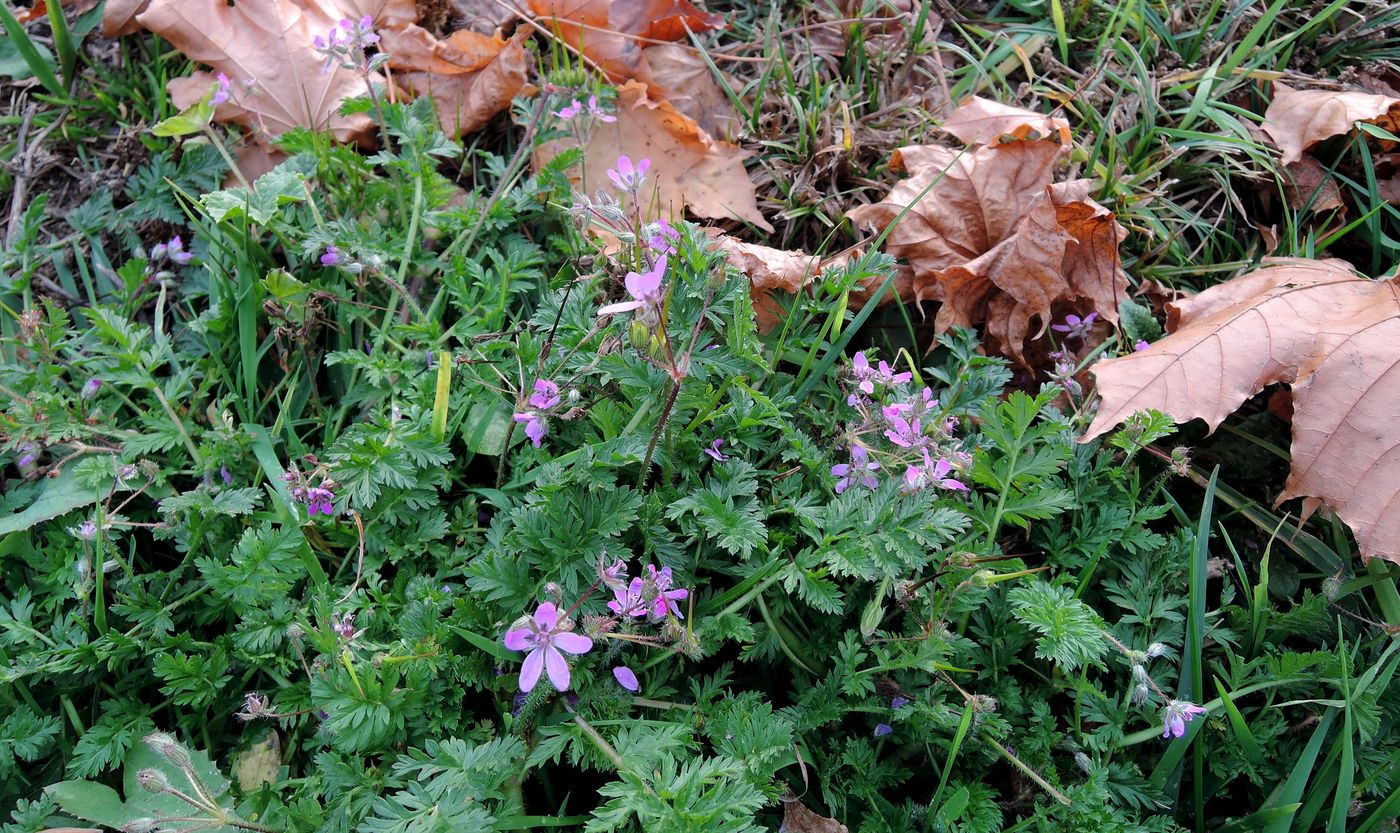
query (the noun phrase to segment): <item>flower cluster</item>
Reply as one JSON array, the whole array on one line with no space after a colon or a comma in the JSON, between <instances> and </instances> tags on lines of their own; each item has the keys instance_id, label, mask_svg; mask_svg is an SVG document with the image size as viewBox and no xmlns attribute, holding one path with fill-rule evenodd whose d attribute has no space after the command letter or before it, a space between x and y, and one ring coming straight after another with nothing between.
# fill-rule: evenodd
<instances>
[{"instance_id":1,"label":"flower cluster","mask_svg":"<svg viewBox=\"0 0 1400 833\"><path fill-rule=\"evenodd\" d=\"M186 266L193 260L194 254L186 250L181 236L177 235L166 242L157 244L150 249L148 260L148 270L154 271L160 265L167 261L176 266Z\"/></svg>"},{"instance_id":2,"label":"flower cluster","mask_svg":"<svg viewBox=\"0 0 1400 833\"><path fill-rule=\"evenodd\" d=\"M322 477L317 485L311 485L312 476L305 476L294 468L288 470L283 476L283 481L290 486L289 493L294 500L306 506L308 517L320 514L330 516L335 514L334 504L336 483L328 477Z\"/></svg>"},{"instance_id":3,"label":"flower cluster","mask_svg":"<svg viewBox=\"0 0 1400 833\"><path fill-rule=\"evenodd\" d=\"M559 110L554 112L555 116L565 121L573 121L582 117L593 119L605 123L612 123L617 121L616 117L600 107L596 95L590 95L585 103L580 102L577 98L572 99L570 104Z\"/></svg>"},{"instance_id":4,"label":"flower cluster","mask_svg":"<svg viewBox=\"0 0 1400 833\"><path fill-rule=\"evenodd\" d=\"M612 575L618 576L610 586L614 593L614 599L606 605L617 616L625 620L644 617L652 623L663 621L669 615L680 619L684 618L676 602L686 599L690 592L683 588L673 588L673 576L671 567L658 568L649 564L644 567L642 576L630 578L630 582L623 583L626 578L625 565L619 561L609 568Z\"/></svg>"},{"instance_id":5,"label":"flower cluster","mask_svg":"<svg viewBox=\"0 0 1400 833\"><path fill-rule=\"evenodd\" d=\"M318 35L313 38L313 45L323 60L322 73L328 73L334 67L339 66L346 69L352 69L367 76L388 58L383 53L369 57L367 50L379 42L380 38L374 31L372 17L366 14L358 20L342 19L324 36Z\"/></svg>"},{"instance_id":6,"label":"flower cluster","mask_svg":"<svg viewBox=\"0 0 1400 833\"><path fill-rule=\"evenodd\" d=\"M534 382L533 391L527 401L529 408L513 414L515 422L524 423L526 435L537 449L540 445L548 429L547 416L561 404L558 385L553 381L546 379L539 379Z\"/></svg>"},{"instance_id":7,"label":"flower cluster","mask_svg":"<svg viewBox=\"0 0 1400 833\"><path fill-rule=\"evenodd\" d=\"M865 355L859 353L853 358L850 379L853 387L846 402L858 412L859 420L847 429L850 460L833 466L831 470L837 495L858 484L872 490L879 487L881 471L902 471L903 487L910 492L930 488L966 490L967 486L954 476L971 463L970 456L956 447L953 436L957 426L956 419L946 414L930 388L911 391L912 372L897 372L884 360L873 366Z\"/></svg>"}]
</instances>

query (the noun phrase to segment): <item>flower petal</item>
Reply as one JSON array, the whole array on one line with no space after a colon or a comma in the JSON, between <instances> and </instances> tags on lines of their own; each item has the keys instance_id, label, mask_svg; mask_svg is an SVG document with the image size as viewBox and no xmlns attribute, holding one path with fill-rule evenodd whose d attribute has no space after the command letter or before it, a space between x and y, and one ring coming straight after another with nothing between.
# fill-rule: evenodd
<instances>
[{"instance_id":1,"label":"flower petal","mask_svg":"<svg viewBox=\"0 0 1400 833\"><path fill-rule=\"evenodd\" d=\"M544 649L536 648L526 657L520 674L519 681L521 690L527 692L532 691L539 679L544 665Z\"/></svg>"},{"instance_id":2,"label":"flower petal","mask_svg":"<svg viewBox=\"0 0 1400 833\"><path fill-rule=\"evenodd\" d=\"M598 317L633 311L644 305L638 301L626 301L605 306L599 309L597 313Z\"/></svg>"},{"instance_id":3,"label":"flower petal","mask_svg":"<svg viewBox=\"0 0 1400 833\"><path fill-rule=\"evenodd\" d=\"M555 633L551 638L551 644L560 650L575 655L586 653L593 647L593 641L589 638L579 634L568 632Z\"/></svg>"},{"instance_id":4,"label":"flower petal","mask_svg":"<svg viewBox=\"0 0 1400 833\"><path fill-rule=\"evenodd\" d=\"M618 666L613 669L612 673L619 684L624 688L633 692L639 692L640 688L639 682L634 672L629 668L625 666Z\"/></svg>"},{"instance_id":5,"label":"flower petal","mask_svg":"<svg viewBox=\"0 0 1400 833\"><path fill-rule=\"evenodd\" d=\"M526 629L509 630L505 635L503 641L506 648L513 651L523 651L531 647L534 641L534 633Z\"/></svg>"},{"instance_id":6,"label":"flower petal","mask_svg":"<svg viewBox=\"0 0 1400 833\"><path fill-rule=\"evenodd\" d=\"M570 673L568 664L563 655L551 645L543 649L545 667L550 681L556 690L562 692L568 690L570 683Z\"/></svg>"},{"instance_id":7,"label":"flower petal","mask_svg":"<svg viewBox=\"0 0 1400 833\"><path fill-rule=\"evenodd\" d=\"M534 615L534 621L538 630L542 632L547 632L552 630L556 627L558 620L558 612L556 606L551 602L545 602L538 607Z\"/></svg>"}]
</instances>

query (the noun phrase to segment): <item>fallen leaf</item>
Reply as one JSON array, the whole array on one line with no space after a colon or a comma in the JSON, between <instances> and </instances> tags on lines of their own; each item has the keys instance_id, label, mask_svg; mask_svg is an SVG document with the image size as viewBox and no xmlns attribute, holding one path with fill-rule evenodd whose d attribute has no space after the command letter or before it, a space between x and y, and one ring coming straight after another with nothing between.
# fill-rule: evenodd
<instances>
[{"instance_id":1,"label":"fallen leaf","mask_svg":"<svg viewBox=\"0 0 1400 833\"><path fill-rule=\"evenodd\" d=\"M1006 138L1018 140L1029 138L1057 139L1060 144L1068 146L1071 140L1069 124L1062 118L1046 116L1033 111L974 96L967 99L941 125L942 129L968 144L992 144Z\"/></svg>"},{"instance_id":2,"label":"fallen leaf","mask_svg":"<svg viewBox=\"0 0 1400 833\"><path fill-rule=\"evenodd\" d=\"M832 818L821 816L806 807L798 800L794 798L784 801L784 818L780 828L780 833L848 833L848 827Z\"/></svg>"},{"instance_id":3,"label":"fallen leaf","mask_svg":"<svg viewBox=\"0 0 1400 833\"><path fill-rule=\"evenodd\" d=\"M642 49L637 79L646 82L652 95L669 102L714 138L731 139L738 135L740 124L732 103L720 85L702 54L689 44L660 44ZM731 83L731 90L739 85Z\"/></svg>"},{"instance_id":4,"label":"fallen leaf","mask_svg":"<svg viewBox=\"0 0 1400 833\"><path fill-rule=\"evenodd\" d=\"M261 786L275 783L282 764L282 745L276 729L269 729L263 737L241 753L233 767L233 774L241 790L247 793L257 790Z\"/></svg>"},{"instance_id":5,"label":"fallen leaf","mask_svg":"<svg viewBox=\"0 0 1400 833\"><path fill-rule=\"evenodd\" d=\"M166 39L189 58L226 74L237 85L251 80L251 89L218 106L216 119L240 122L261 138L274 138L297 126L331 131L337 141L350 142L368 133L373 123L367 114L342 115L338 112L345 99L366 95L365 82L352 71L336 67L322 74L322 59L313 47L312 38L328 31L340 17L340 9L328 0L241 0L233 6L222 0L154 0L136 18L143 26ZM215 81L213 73L199 71L188 77L171 80L167 86L174 104L183 110L208 92Z\"/></svg>"},{"instance_id":6,"label":"fallen leaf","mask_svg":"<svg viewBox=\"0 0 1400 833\"><path fill-rule=\"evenodd\" d=\"M1283 171L1284 192L1289 205L1294 211L1306 209L1318 213L1337 210L1345 211L1345 206L1340 189L1332 175L1311 154L1303 153L1297 161L1285 165Z\"/></svg>"},{"instance_id":7,"label":"fallen leaf","mask_svg":"<svg viewBox=\"0 0 1400 833\"><path fill-rule=\"evenodd\" d=\"M367 14L372 18L374 28L378 30L396 29L418 22L420 14L417 3L413 0L337 0L337 5L343 12L344 17L358 19Z\"/></svg>"},{"instance_id":8,"label":"fallen leaf","mask_svg":"<svg viewBox=\"0 0 1400 833\"><path fill-rule=\"evenodd\" d=\"M1169 305L1168 335L1145 351L1097 362L1092 367L1101 399L1098 414L1083 438L1085 442L1106 432L1139 411L1153 408L1179 423L1201 418L1212 430L1247 399L1271 384L1283 382L1291 386L1293 417L1290 473L1278 501L1303 497L1305 516L1320 503L1329 506L1353 530L1363 558L1378 556L1400 564L1400 513L1391 510L1400 495L1400 439L1394 430L1400 390L1400 278L1372 280L1359 276L1342 260L1279 259L1265 267Z\"/></svg>"},{"instance_id":9,"label":"fallen leaf","mask_svg":"<svg viewBox=\"0 0 1400 833\"><path fill-rule=\"evenodd\" d=\"M1400 105L1400 99L1356 91L1296 90L1275 81L1273 98L1265 112L1262 128L1282 151L1281 162L1286 165L1299 161L1305 150L1320 141L1349 132L1357 121L1375 121Z\"/></svg>"},{"instance_id":10,"label":"fallen leaf","mask_svg":"<svg viewBox=\"0 0 1400 833\"><path fill-rule=\"evenodd\" d=\"M441 43L453 42L452 49L459 51L465 56L464 60L478 60L490 47L484 44L502 43L497 53L476 69L457 72L402 72L396 75L396 80L416 95L429 95L434 99L444 131L449 135L457 137L480 129L496 115L509 107L512 99L524 89L531 61L523 43L531 36L529 30L522 28L508 41L500 42L498 38L460 30ZM435 61L442 61L443 51L435 51Z\"/></svg>"},{"instance_id":11,"label":"fallen leaf","mask_svg":"<svg viewBox=\"0 0 1400 833\"><path fill-rule=\"evenodd\" d=\"M668 102L650 100L645 84L631 80L617 89L616 122L596 125L584 149L583 169L574 168L570 174L579 190L590 191L608 183L607 172L623 154L636 161L649 158L652 164L640 198L647 219L681 217L686 208L701 218L742 220L771 233L773 229L758 210L755 190L742 162L748 154L733 144L713 139ZM535 151L536 169L576 143L570 138L544 144Z\"/></svg>"},{"instance_id":12,"label":"fallen leaf","mask_svg":"<svg viewBox=\"0 0 1400 833\"><path fill-rule=\"evenodd\" d=\"M381 31L381 44L390 58L389 63L395 70L455 75L478 71L497 57L507 42L496 35L484 35L468 30L460 30L441 40L416 24L408 24L397 29Z\"/></svg>"},{"instance_id":13,"label":"fallen leaf","mask_svg":"<svg viewBox=\"0 0 1400 833\"><path fill-rule=\"evenodd\" d=\"M508 6L495 0L452 0L454 9L464 28L483 34L491 34L497 32L517 16Z\"/></svg>"},{"instance_id":14,"label":"fallen leaf","mask_svg":"<svg viewBox=\"0 0 1400 833\"><path fill-rule=\"evenodd\" d=\"M20 8L14 9L12 13L18 23L24 25L47 16L47 5L46 0L35 0L29 8Z\"/></svg>"},{"instance_id":15,"label":"fallen leaf","mask_svg":"<svg viewBox=\"0 0 1400 833\"><path fill-rule=\"evenodd\" d=\"M796 294L820 273L824 265L821 258L801 252L787 251L745 242L714 229L707 229L718 248L725 253L728 264L747 276L751 283L750 294L760 332L768 332L781 318L781 309L771 295L775 290Z\"/></svg>"},{"instance_id":16,"label":"fallen leaf","mask_svg":"<svg viewBox=\"0 0 1400 833\"><path fill-rule=\"evenodd\" d=\"M1024 342L1049 327L1053 311L1097 312L1105 321L1116 322L1118 304L1128 286L1119 264L1118 245L1126 233L1109 211L1089 198L1089 181L1053 183L1055 168L1068 147L1048 138L1024 138L957 151L938 145L915 145L896 150L890 168L910 173L879 203L855 208L848 214L855 223L875 231L890 230L884 247L912 267L914 298L942 302L935 324L939 331L982 324L1002 352L1025 365ZM994 113L975 101L965 105L948 120L967 135L998 138L1043 118L1028 111ZM1059 139L1059 127L1048 121L1043 125ZM958 116L971 105L972 118Z\"/></svg>"},{"instance_id":17,"label":"fallen leaf","mask_svg":"<svg viewBox=\"0 0 1400 833\"><path fill-rule=\"evenodd\" d=\"M539 23L552 31L564 43L578 50L601 67L615 82L635 78L643 47L650 41L675 41L687 38L687 31L697 33L724 26L723 17L702 11L684 0L529 0L529 10L540 18Z\"/></svg>"},{"instance_id":18,"label":"fallen leaf","mask_svg":"<svg viewBox=\"0 0 1400 833\"><path fill-rule=\"evenodd\" d=\"M136 21L136 16L145 10L151 0L107 0L103 12L102 35L111 38L131 34L141 30L141 24Z\"/></svg>"}]
</instances>

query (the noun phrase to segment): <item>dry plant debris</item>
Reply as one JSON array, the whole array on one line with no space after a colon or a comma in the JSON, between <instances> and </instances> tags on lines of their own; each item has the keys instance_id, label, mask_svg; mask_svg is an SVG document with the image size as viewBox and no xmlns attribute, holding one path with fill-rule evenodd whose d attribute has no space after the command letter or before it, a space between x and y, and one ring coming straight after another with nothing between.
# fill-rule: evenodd
<instances>
[{"instance_id":1,"label":"dry plant debris","mask_svg":"<svg viewBox=\"0 0 1400 833\"><path fill-rule=\"evenodd\" d=\"M1290 473L1278 501L1303 497L1305 516L1324 503L1352 528L1362 555L1400 563L1400 513L1393 508L1400 491L1400 439L1394 430L1400 403L1400 285L1395 278L1371 281L1338 260L1279 259L1260 269L1168 304L1168 336L1145 350L1092 365L1102 403L1083 440L1100 436L1139 411L1154 408L1179 423L1199 418L1213 429L1245 401L1270 384L1287 383L1291 389L1293 416Z\"/></svg>"}]
</instances>

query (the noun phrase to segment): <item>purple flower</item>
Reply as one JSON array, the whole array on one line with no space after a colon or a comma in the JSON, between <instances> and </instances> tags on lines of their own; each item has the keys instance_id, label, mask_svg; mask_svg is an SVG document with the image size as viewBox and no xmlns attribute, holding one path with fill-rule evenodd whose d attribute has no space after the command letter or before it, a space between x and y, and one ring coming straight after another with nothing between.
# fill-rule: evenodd
<instances>
[{"instance_id":1,"label":"purple flower","mask_svg":"<svg viewBox=\"0 0 1400 833\"><path fill-rule=\"evenodd\" d=\"M627 585L628 579L625 562L619 559L615 560L610 566L603 567L606 556L604 555L600 561L598 570L600 581L606 586L616 591L624 589Z\"/></svg>"},{"instance_id":2,"label":"purple flower","mask_svg":"<svg viewBox=\"0 0 1400 833\"><path fill-rule=\"evenodd\" d=\"M853 484L858 482L872 490L878 488L878 479L870 473L880 468L880 463L868 460L868 452L862 445L854 444L850 448L851 464L839 464L832 467L831 474L838 478L835 488L836 493L841 494Z\"/></svg>"},{"instance_id":3,"label":"purple flower","mask_svg":"<svg viewBox=\"0 0 1400 833\"><path fill-rule=\"evenodd\" d=\"M891 710L897 710L910 702L909 699L901 696L897 696L891 699Z\"/></svg>"},{"instance_id":4,"label":"purple flower","mask_svg":"<svg viewBox=\"0 0 1400 833\"><path fill-rule=\"evenodd\" d=\"M669 613L679 618L684 618L675 602L688 598L688 590L681 588L672 589L673 579L671 567L665 567L658 571L654 565L647 565L645 569L647 576L644 585L644 597L650 601L651 606L650 615L653 620L658 621Z\"/></svg>"},{"instance_id":5,"label":"purple flower","mask_svg":"<svg viewBox=\"0 0 1400 833\"><path fill-rule=\"evenodd\" d=\"M195 255L191 252L182 250L183 248L180 238L177 236L169 243L168 256L170 260L179 265L188 265L193 259Z\"/></svg>"},{"instance_id":6,"label":"purple flower","mask_svg":"<svg viewBox=\"0 0 1400 833\"><path fill-rule=\"evenodd\" d=\"M512 417L516 423L524 423L526 436L536 448L541 447L541 442L547 431L547 422L541 415L533 411L515 412Z\"/></svg>"},{"instance_id":7,"label":"purple flower","mask_svg":"<svg viewBox=\"0 0 1400 833\"><path fill-rule=\"evenodd\" d=\"M96 538L98 530L97 524L92 519L82 521L78 526L69 529L70 533L79 538L85 541L91 541Z\"/></svg>"},{"instance_id":8,"label":"purple flower","mask_svg":"<svg viewBox=\"0 0 1400 833\"><path fill-rule=\"evenodd\" d=\"M875 373L876 378L884 384L888 386L892 386L906 383L912 379L912 372L895 373L887 362L881 360Z\"/></svg>"},{"instance_id":9,"label":"purple flower","mask_svg":"<svg viewBox=\"0 0 1400 833\"><path fill-rule=\"evenodd\" d=\"M1208 710L1188 701L1178 700L1170 700L1163 710L1164 729L1162 737L1180 738L1184 736L1188 723L1198 716L1207 714Z\"/></svg>"},{"instance_id":10,"label":"purple flower","mask_svg":"<svg viewBox=\"0 0 1400 833\"><path fill-rule=\"evenodd\" d=\"M20 445L17 449L21 453L16 461L17 467L24 468L30 466L35 462L41 449L38 444L31 442L27 442Z\"/></svg>"},{"instance_id":11,"label":"purple flower","mask_svg":"<svg viewBox=\"0 0 1400 833\"><path fill-rule=\"evenodd\" d=\"M664 219L660 219L647 226L647 230L651 232L646 244L649 249L658 254L670 255L675 252L674 244L680 240L680 232Z\"/></svg>"},{"instance_id":12,"label":"purple flower","mask_svg":"<svg viewBox=\"0 0 1400 833\"><path fill-rule=\"evenodd\" d=\"M1135 352L1139 352L1147 350L1151 347L1151 344L1145 340L1140 339L1135 343L1133 348Z\"/></svg>"},{"instance_id":13,"label":"purple flower","mask_svg":"<svg viewBox=\"0 0 1400 833\"><path fill-rule=\"evenodd\" d=\"M647 605L643 597L643 579L634 577L626 587L614 587L615 599L607 603L607 607L616 615L625 618L632 618L647 615Z\"/></svg>"},{"instance_id":14,"label":"purple flower","mask_svg":"<svg viewBox=\"0 0 1400 833\"><path fill-rule=\"evenodd\" d=\"M225 485L231 485L233 478L226 465L221 465L219 474L222 480Z\"/></svg>"},{"instance_id":15,"label":"purple flower","mask_svg":"<svg viewBox=\"0 0 1400 833\"><path fill-rule=\"evenodd\" d=\"M852 373L860 391L868 395L873 394L874 390L874 380L876 372L869 364L868 360L863 353L858 353L853 357L852 368Z\"/></svg>"},{"instance_id":16,"label":"purple flower","mask_svg":"<svg viewBox=\"0 0 1400 833\"><path fill-rule=\"evenodd\" d=\"M640 691L640 684L634 672L629 668L625 666L618 666L612 669L613 675L619 684L627 690L635 693Z\"/></svg>"},{"instance_id":17,"label":"purple flower","mask_svg":"<svg viewBox=\"0 0 1400 833\"><path fill-rule=\"evenodd\" d=\"M640 190L651 163L649 159L642 159L634 165L630 157L624 154L618 158L615 168L609 169L607 173L610 179L619 190L633 192Z\"/></svg>"},{"instance_id":18,"label":"purple flower","mask_svg":"<svg viewBox=\"0 0 1400 833\"><path fill-rule=\"evenodd\" d=\"M969 488L960 481L947 476L952 473L952 464L947 458L940 458L936 461L932 460L927 450L923 450L923 466L908 466L904 478L907 487L913 490L921 489L929 485L936 485L945 489L965 491Z\"/></svg>"},{"instance_id":19,"label":"purple flower","mask_svg":"<svg viewBox=\"0 0 1400 833\"><path fill-rule=\"evenodd\" d=\"M729 457L720 451L720 447L725 444L725 439L715 439L711 444L709 448L705 449L703 453L719 462L727 461Z\"/></svg>"},{"instance_id":20,"label":"purple flower","mask_svg":"<svg viewBox=\"0 0 1400 833\"><path fill-rule=\"evenodd\" d=\"M891 427L884 432L885 436L894 444L904 448L918 448L926 443L920 419L905 420L902 416L895 416L889 419Z\"/></svg>"},{"instance_id":21,"label":"purple flower","mask_svg":"<svg viewBox=\"0 0 1400 833\"><path fill-rule=\"evenodd\" d=\"M314 516L319 513L329 516L334 514L333 502L335 497L333 492L324 486L307 488L301 496L307 507L308 516Z\"/></svg>"},{"instance_id":22,"label":"purple flower","mask_svg":"<svg viewBox=\"0 0 1400 833\"><path fill-rule=\"evenodd\" d=\"M590 115L605 123L612 123L617 121L616 117L611 115L599 106L596 95L591 95L588 100L588 111Z\"/></svg>"},{"instance_id":23,"label":"purple flower","mask_svg":"<svg viewBox=\"0 0 1400 833\"><path fill-rule=\"evenodd\" d=\"M332 629L338 638L347 642L353 641L363 634L366 629L355 630L355 614L351 612L338 617L333 616L331 622Z\"/></svg>"},{"instance_id":24,"label":"purple flower","mask_svg":"<svg viewBox=\"0 0 1400 833\"><path fill-rule=\"evenodd\" d=\"M541 379L534 382L534 391L528 401L532 407L541 410L549 410L557 406L560 401L558 385L551 380Z\"/></svg>"},{"instance_id":25,"label":"purple flower","mask_svg":"<svg viewBox=\"0 0 1400 833\"><path fill-rule=\"evenodd\" d=\"M566 107L554 112L555 117L568 121L572 120L584 112L584 106L578 99L574 99Z\"/></svg>"},{"instance_id":26,"label":"purple flower","mask_svg":"<svg viewBox=\"0 0 1400 833\"><path fill-rule=\"evenodd\" d=\"M218 87L212 98L212 104L217 105L223 103L229 100L230 96L230 82L226 74L219 72L216 77Z\"/></svg>"},{"instance_id":27,"label":"purple flower","mask_svg":"<svg viewBox=\"0 0 1400 833\"><path fill-rule=\"evenodd\" d=\"M624 285L633 300L607 305L598 310L598 315L603 316L633 311L646 306L658 307L662 296L661 286L668 263L668 256L662 254L649 271L643 273L629 272L624 279Z\"/></svg>"},{"instance_id":28,"label":"purple flower","mask_svg":"<svg viewBox=\"0 0 1400 833\"><path fill-rule=\"evenodd\" d=\"M320 262L323 266L332 267L341 263L343 259L341 252L335 245L329 245L320 257Z\"/></svg>"},{"instance_id":29,"label":"purple flower","mask_svg":"<svg viewBox=\"0 0 1400 833\"><path fill-rule=\"evenodd\" d=\"M90 399L98 393L103 384L102 380L94 377L87 380L80 390L80 397L84 399Z\"/></svg>"},{"instance_id":30,"label":"purple flower","mask_svg":"<svg viewBox=\"0 0 1400 833\"><path fill-rule=\"evenodd\" d=\"M879 723L875 728L873 734L877 738L886 736L892 734L893 730L889 724L883 723Z\"/></svg>"},{"instance_id":31,"label":"purple flower","mask_svg":"<svg viewBox=\"0 0 1400 833\"><path fill-rule=\"evenodd\" d=\"M550 682L557 691L563 692L569 688L571 676L568 663L563 654L581 655L594 647L591 639L563 628L556 605L546 601L538 607L533 616L525 622L525 626L508 631L504 636L503 643L508 649L515 651L528 651L518 680L522 691L532 691L544 671Z\"/></svg>"},{"instance_id":32,"label":"purple flower","mask_svg":"<svg viewBox=\"0 0 1400 833\"><path fill-rule=\"evenodd\" d=\"M1070 314L1066 316L1065 323L1053 325L1051 329L1057 332L1063 333L1071 337L1083 339L1089 335L1097 319L1097 312L1092 312L1082 319L1077 314Z\"/></svg>"}]
</instances>

